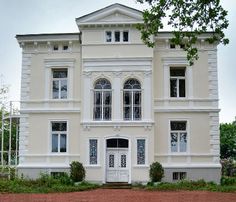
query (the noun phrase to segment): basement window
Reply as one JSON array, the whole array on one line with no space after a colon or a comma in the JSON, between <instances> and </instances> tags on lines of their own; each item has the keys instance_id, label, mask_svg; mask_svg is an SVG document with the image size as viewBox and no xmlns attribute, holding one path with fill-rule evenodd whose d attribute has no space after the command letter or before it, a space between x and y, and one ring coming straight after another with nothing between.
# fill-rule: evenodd
<instances>
[{"instance_id":1,"label":"basement window","mask_svg":"<svg viewBox=\"0 0 236 202\"><path fill-rule=\"evenodd\" d=\"M173 181L177 181L186 179L187 173L185 172L173 172L173 176L172 177Z\"/></svg>"},{"instance_id":2,"label":"basement window","mask_svg":"<svg viewBox=\"0 0 236 202\"><path fill-rule=\"evenodd\" d=\"M56 51L60 50L59 49L59 46L57 44L53 46L53 50Z\"/></svg>"},{"instance_id":3,"label":"basement window","mask_svg":"<svg viewBox=\"0 0 236 202\"><path fill-rule=\"evenodd\" d=\"M170 44L170 49L175 49L176 48L175 44Z\"/></svg>"},{"instance_id":4,"label":"basement window","mask_svg":"<svg viewBox=\"0 0 236 202\"><path fill-rule=\"evenodd\" d=\"M68 50L68 45L63 45L63 49L64 51Z\"/></svg>"}]
</instances>

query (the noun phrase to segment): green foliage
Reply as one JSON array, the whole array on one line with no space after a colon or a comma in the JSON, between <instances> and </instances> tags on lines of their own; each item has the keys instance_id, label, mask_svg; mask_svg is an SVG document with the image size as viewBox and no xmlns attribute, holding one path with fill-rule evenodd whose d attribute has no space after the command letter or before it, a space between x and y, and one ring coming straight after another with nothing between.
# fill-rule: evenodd
<instances>
[{"instance_id":1,"label":"green foliage","mask_svg":"<svg viewBox=\"0 0 236 202\"><path fill-rule=\"evenodd\" d=\"M157 182L161 181L161 180L164 176L164 170L162 166L159 162L155 162L150 165L149 176L152 182Z\"/></svg>"},{"instance_id":2,"label":"green foliage","mask_svg":"<svg viewBox=\"0 0 236 202\"><path fill-rule=\"evenodd\" d=\"M221 160L222 170L222 175L224 176L228 176L230 177L235 176L236 178L236 162L231 158L227 159L223 159Z\"/></svg>"},{"instance_id":3,"label":"green foliage","mask_svg":"<svg viewBox=\"0 0 236 202\"><path fill-rule=\"evenodd\" d=\"M154 47L154 43L151 37L153 36L158 36L159 31L167 28L172 30L173 36L171 42L177 45L181 45L184 44L184 50L187 51L187 58L190 64L193 66L194 60L198 59L198 49L196 48L196 44L200 35L207 32L211 31L211 36L206 40L210 43L221 43L225 45L229 43L229 40L225 36L224 31L229 25L227 18L226 20L227 12L220 4L220 0L137 0L138 2L143 3L147 3L150 5L150 9L145 10L143 14L144 24L139 24L137 28L141 31L141 37L145 44L150 47ZM164 24L165 20L168 23Z\"/></svg>"},{"instance_id":4,"label":"green foliage","mask_svg":"<svg viewBox=\"0 0 236 202\"><path fill-rule=\"evenodd\" d=\"M221 159L234 158L235 161L236 159L236 124L234 123L223 123L225 124L220 124L220 143Z\"/></svg>"},{"instance_id":5,"label":"green foliage","mask_svg":"<svg viewBox=\"0 0 236 202\"><path fill-rule=\"evenodd\" d=\"M75 161L73 161L70 165L70 175L71 179L75 182L79 182L84 180L85 178L85 170L82 164L82 163Z\"/></svg>"},{"instance_id":6,"label":"green foliage","mask_svg":"<svg viewBox=\"0 0 236 202\"><path fill-rule=\"evenodd\" d=\"M95 184L91 184L86 182L83 182L76 186L74 184L71 180L67 174L60 176L59 176L55 178L49 175L44 173L45 174L41 174L40 178L35 180L25 179L16 178L12 180L0 179L0 193L42 193L63 192L70 192L88 190L98 188L99 186Z\"/></svg>"},{"instance_id":7,"label":"green foliage","mask_svg":"<svg viewBox=\"0 0 236 202\"><path fill-rule=\"evenodd\" d=\"M221 178L221 185L235 185L236 187L236 177L232 177L224 176Z\"/></svg>"},{"instance_id":8,"label":"green foliage","mask_svg":"<svg viewBox=\"0 0 236 202\"><path fill-rule=\"evenodd\" d=\"M174 183L161 182L161 183L156 185L153 183L149 183L146 188L148 190L153 190L170 191L183 190L187 190L191 191L196 190L215 191L220 192L236 192L236 185L234 184L226 184L218 185L213 182L206 182L203 180L193 181L188 181L184 180Z\"/></svg>"}]
</instances>

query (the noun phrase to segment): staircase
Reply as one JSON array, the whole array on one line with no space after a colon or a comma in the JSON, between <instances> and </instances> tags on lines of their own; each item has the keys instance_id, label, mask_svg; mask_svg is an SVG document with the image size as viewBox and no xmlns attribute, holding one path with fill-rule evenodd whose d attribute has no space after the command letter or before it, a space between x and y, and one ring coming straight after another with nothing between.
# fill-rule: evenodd
<instances>
[{"instance_id":1,"label":"staircase","mask_svg":"<svg viewBox=\"0 0 236 202\"><path fill-rule=\"evenodd\" d=\"M132 185L127 183L112 183L114 182L110 183L103 184L101 188L106 189L131 189L132 187Z\"/></svg>"}]
</instances>

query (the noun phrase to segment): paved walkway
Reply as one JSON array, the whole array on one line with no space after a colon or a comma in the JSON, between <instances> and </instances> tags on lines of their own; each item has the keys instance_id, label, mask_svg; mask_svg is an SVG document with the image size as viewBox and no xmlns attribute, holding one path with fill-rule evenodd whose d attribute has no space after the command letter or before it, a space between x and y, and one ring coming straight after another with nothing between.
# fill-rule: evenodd
<instances>
[{"instance_id":1,"label":"paved walkway","mask_svg":"<svg viewBox=\"0 0 236 202\"><path fill-rule=\"evenodd\" d=\"M216 192L194 191L165 191L167 192L159 191L130 190L110 189L96 189L98 190L86 191L82 192L64 193L42 194L0 194L0 202L236 202L236 193L222 193Z\"/></svg>"}]
</instances>

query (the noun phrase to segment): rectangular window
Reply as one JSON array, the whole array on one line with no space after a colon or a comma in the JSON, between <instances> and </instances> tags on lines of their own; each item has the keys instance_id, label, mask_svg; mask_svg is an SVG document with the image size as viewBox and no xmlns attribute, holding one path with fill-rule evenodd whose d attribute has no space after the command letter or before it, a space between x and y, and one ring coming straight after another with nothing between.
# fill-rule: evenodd
<instances>
[{"instance_id":1,"label":"rectangular window","mask_svg":"<svg viewBox=\"0 0 236 202\"><path fill-rule=\"evenodd\" d=\"M170 97L185 97L186 95L185 78L185 67L170 67Z\"/></svg>"},{"instance_id":2,"label":"rectangular window","mask_svg":"<svg viewBox=\"0 0 236 202\"><path fill-rule=\"evenodd\" d=\"M90 139L89 142L89 164L92 165L96 165L97 163L97 148L98 140L96 139Z\"/></svg>"},{"instance_id":3,"label":"rectangular window","mask_svg":"<svg viewBox=\"0 0 236 202\"><path fill-rule=\"evenodd\" d=\"M127 31L123 31L123 42L128 42L129 40L129 32Z\"/></svg>"},{"instance_id":4,"label":"rectangular window","mask_svg":"<svg viewBox=\"0 0 236 202\"><path fill-rule=\"evenodd\" d=\"M145 165L145 139L138 139L137 142L137 164L140 165Z\"/></svg>"},{"instance_id":5,"label":"rectangular window","mask_svg":"<svg viewBox=\"0 0 236 202\"><path fill-rule=\"evenodd\" d=\"M120 42L120 31L116 31L114 32L115 38L115 42Z\"/></svg>"},{"instance_id":6,"label":"rectangular window","mask_svg":"<svg viewBox=\"0 0 236 202\"><path fill-rule=\"evenodd\" d=\"M53 152L62 153L67 152L67 122L51 122L51 126L52 142L51 151Z\"/></svg>"},{"instance_id":7,"label":"rectangular window","mask_svg":"<svg viewBox=\"0 0 236 202\"><path fill-rule=\"evenodd\" d=\"M173 172L173 176L172 177L173 181L183 180L186 179L187 173L185 172Z\"/></svg>"},{"instance_id":8,"label":"rectangular window","mask_svg":"<svg viewBox=\"0 0 236 202\"><path fill-rule=\"evenodd\" d=\"M187 132L186 128L187 122L185 121L171 121L170 124L170 134L171 148L171 152L186 152L187 150Z\"/></svg>"},{"instance_id":9,"label":"rectangular window","mask_svg":"<svg viewBox=\"0 0 236 202\"><path fill-rule=\"evenodd\" d=\"M67 69L53 69L52 72L52 98L55 99L67 99L67 95L68 79L68 73Z\"/></svg>"},{"instance_id":10,"label":"rectangular window","mask_svg":"<svg viewBox=\"0 0 236 202\"><path fill-rule=\"evenodd\" d=\"M105 34L106 40L106 42L112 42L112 32L110 31L106 31L106 36Z\"/></svg>"}]
</instances>

